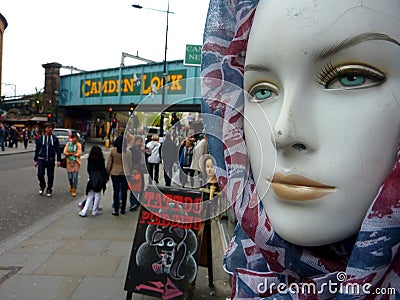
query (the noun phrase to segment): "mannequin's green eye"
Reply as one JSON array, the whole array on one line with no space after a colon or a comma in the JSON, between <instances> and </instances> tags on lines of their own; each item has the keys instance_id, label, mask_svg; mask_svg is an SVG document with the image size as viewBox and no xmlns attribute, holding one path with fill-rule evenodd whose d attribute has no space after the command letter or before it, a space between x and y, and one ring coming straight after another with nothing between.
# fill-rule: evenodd
<instances>
[{"instance_id":1,"label":"mannequin's green eye","mask_svg":"<svg viewBox=\"0 0 400 300\"><path fill-rule=\"evenodd\" d=\"M346 87L350 87L357 86L364 84L366 80L366 77L363 75L353 74L355 75L351 74L350 75L342 76L342 77L338 79L341 84Z\"/></svg>"},{"instance_id":2,"label":"mannequin's green eye","mask_svg":"<svg viewBox=\"0 0 400 300\"><path fill-rule=\"evenodd\" d=\"M371 66L359 65L348 65L336 66L329 64L319 73L317 82L329 90L350 90L355 89L366 88L378 85L384 82L386 78L386 74Z\"/></svg>"},{"instance_id":3,"label":"mannequin's green eye","mask_svg":"<svg viewBox=\"0 0 400 300\"><path fill-rule=\"evenodd\" d=\"M249 91L250 96L251 96L249 100L252 102L262 102L271 100L278 96L277 87L269 83L258 83L250 88Z\"/></svg>"}]
</instances>

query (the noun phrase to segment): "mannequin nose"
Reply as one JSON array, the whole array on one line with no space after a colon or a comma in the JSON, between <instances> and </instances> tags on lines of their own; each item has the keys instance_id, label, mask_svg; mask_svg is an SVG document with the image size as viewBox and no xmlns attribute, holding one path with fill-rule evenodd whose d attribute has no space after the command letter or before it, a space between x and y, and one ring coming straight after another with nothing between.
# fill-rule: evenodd
<instances>
[{"instance_id":1,"label":"mannequin nose","mask_svg":"<svg viewBox=\"0 0 400 300\"><path fill-rule=\"evenodd\" d=\"M293 113L289 113L281 112L275 125L273 128L272 141L276 150L292 151L297 153L310 151L314 149L310 136L310 130L301 125L299 121L295 118Z\"/></svg>"}]
</instances>

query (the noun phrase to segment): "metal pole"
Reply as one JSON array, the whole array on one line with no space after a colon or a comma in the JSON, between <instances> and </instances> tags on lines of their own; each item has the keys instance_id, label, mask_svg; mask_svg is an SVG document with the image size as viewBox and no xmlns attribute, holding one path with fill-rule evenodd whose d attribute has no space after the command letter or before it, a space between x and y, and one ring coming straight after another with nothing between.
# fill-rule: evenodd
<instances>
[{"instance_id":1,"label":"metal pole","mask_svg":"<svg viewBox=\"0 0 400 300\"><path fill-rule=\"evenodd\" d=\"M164 58L163 66L162 85L162 92L161 107L163 111L165 104L165 97L166 93L165 89L165 85L168 84L167 70L167 60L168 38L168 28L169 14L171 13L175 13L169 10L169 0L168 0L168 4L167 11L149 8L145 8L145 9L153 10L163 12L167 13L166 14L166 28L165 37ZM162 110L161 114L160 119L160 137L164 137L164 113ZM142 9L145 7L141 7L143 6L137 4L133 4L132 7L139 9Z\"/></svg>"},{"instance_id":2,"label":"metal pole","mask_svg":"<svg viewBox=\"0 0 400 300\"><path fill-rule=\"evenodd\" d=\"M168 37L168 33L169 13L170 13L169 8L169 0L168 0L168 4L166 14L166 28L165 39L164 58L163 69L162 96L161 106L163 111L165 103L165 92L166 94L165 88L166 90L165 85L168 84L168 80L166 72L167 60ZM164 129L163 131L164 125L164 113L162 110L161 114L160 119L160 137L164 137Z\"/></svg>"}]
</instances>

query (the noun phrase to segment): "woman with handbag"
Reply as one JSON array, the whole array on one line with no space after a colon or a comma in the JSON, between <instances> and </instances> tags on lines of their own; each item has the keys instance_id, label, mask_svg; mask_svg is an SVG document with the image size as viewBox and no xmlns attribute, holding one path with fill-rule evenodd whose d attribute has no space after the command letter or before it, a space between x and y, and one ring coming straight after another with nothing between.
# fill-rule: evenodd
<instances>
[{"instance_id":1,"label":"woman with handbag","mask_svg":"<svg viewBox=\"0 0 400 300\"><path fill-rule=\"evenodd\" d=\"M65 145L63 153L66 158L66 166L70 188L70 190L72 197L75 197L76 195L78 180L78 173L80 168L81 162L82 145L78 142L78 138L76 133L72 133L70 142Z\"/></svg>"}]
</instances>

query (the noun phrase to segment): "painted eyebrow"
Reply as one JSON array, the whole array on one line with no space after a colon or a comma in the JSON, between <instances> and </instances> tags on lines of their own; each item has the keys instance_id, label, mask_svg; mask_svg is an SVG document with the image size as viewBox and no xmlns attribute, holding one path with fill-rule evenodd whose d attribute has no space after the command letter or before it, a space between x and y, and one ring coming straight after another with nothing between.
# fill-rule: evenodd
<instances>
[{"instance_id":1,"label":"painted eyebrow","mask_svg":"<svg viewBox=\"0 0 400 300\"><path fill-rule=\"evenodd\" d=\"M400 46L400 42L386 34L380 33L375 33L367 32L369 33L364 33L356 36L347 38L340 43L336 43L328 47L326 47L317 52L313 54L313 59L314 61L318 60L323 59L336 53L342 50L356 45L366 41L376 40L383 41L387 41L395 44Z\"/></svg>"},{"instance_id":2,"label":"painted eyebrow","mask_svg":"<svg viewBox=\"0 0 400 300\"><path fill-rule=\"evenodd\" d=\"M247 64L249 65L245 65L244 70L244 72L252 71L259 72L269 72L270 70L267 66L263 65Z\"/></svg>"}]
</instances>

